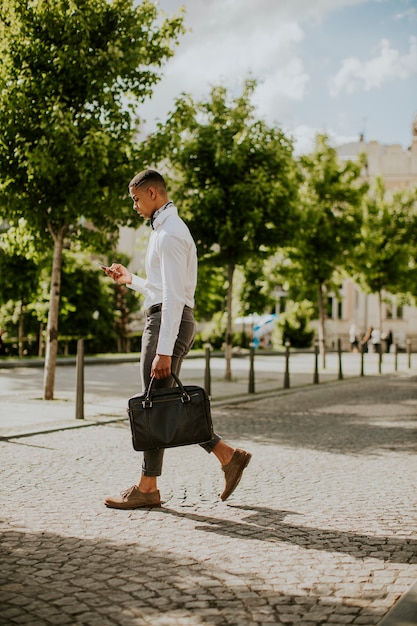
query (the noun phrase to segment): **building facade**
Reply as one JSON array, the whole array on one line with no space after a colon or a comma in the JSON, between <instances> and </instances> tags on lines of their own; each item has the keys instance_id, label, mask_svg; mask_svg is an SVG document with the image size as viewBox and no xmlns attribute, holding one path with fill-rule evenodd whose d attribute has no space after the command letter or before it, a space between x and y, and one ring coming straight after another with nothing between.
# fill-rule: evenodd
<instances>
[{"instance_id":1,"label":"building facade","mask_svg":"<svg viewBox=\"0 0 417 626\"><path fill-rule=\"evenodd\" d=\"M328 347L335 346L340 337L345 349L349 344L349 330L354 324L357 334L362 337L370 327L376 328L380 325L379 331L383 336L390 333L400 349L405 349L407 340L411 340L413 347L417 350L417 307L401 304L394 295L384 292L381 310L381 319L379 324L378 296L366 294L351 280L346 280L343 285L340 301L330 294L328 305L328 318L326 322L326 331ZM417 185L417 114L411 128L411 145L405 150L399 144L383 145L376 141L365 142L362 136L358 141L339 146L337 150L340 159L355 160L361 154L366 153L366 165L363 176L369 180L380 177L384 180L385 187L389 192L409 188Z\"/></svg>"}]
</instances>

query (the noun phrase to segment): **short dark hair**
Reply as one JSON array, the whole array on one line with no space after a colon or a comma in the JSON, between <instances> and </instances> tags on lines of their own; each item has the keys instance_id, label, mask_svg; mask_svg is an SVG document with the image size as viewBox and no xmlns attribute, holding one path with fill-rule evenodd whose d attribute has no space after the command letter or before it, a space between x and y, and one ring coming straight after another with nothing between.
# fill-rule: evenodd
<instances>
[{"instance_id":1,"label":"short dark hair","mask_svg":"<svg viewBox=\"0 0 417 626\"><path fill-rule=\"evenodd\" d=\"M129 184L129 188L134 187L136 188L146 183L147 184L156 186L161 187L166 191L166 184L164 179L161 174L155 170L150 169L146 169L136 174Z\"/></svg>"}]
</instances>

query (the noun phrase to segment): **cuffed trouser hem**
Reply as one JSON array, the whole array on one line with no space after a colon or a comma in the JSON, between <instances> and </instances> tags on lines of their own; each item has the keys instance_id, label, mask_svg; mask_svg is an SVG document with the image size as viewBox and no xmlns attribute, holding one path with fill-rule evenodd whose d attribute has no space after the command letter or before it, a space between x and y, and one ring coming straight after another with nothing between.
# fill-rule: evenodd
<instances>
[{"instance_id":1,"label":"cuffed trouser hem","mask_svg":"<svg viewBox=\"0 0 417 626\"><path fill-rule=\"evenodd\" d=\"M160 476L162 472L162 466L163 462L164 450L163 449L159 450L153 450L144 452L142 466L142 476L156 477Z\"/></svg>"},{"instance_id":2,"label":"cuffed trouser hem","mask_svg":"<svg viewBox=\"0 0 417 626\"><path fill-rule=\"evenodd\" d=\"M157 477L161 476L162 472L163 471L161 471L157 473L152 473L143 469L143 466L142 468L142 475L148 477Z\"/></svg>"},{"instance_id":3,"label":"cuffed trouser hem","mask_svg":"<svg viewBox=\"0 0 417 626\"><path fill-rule=\"evenodd\" d=\"M158 477L162 474L163 450L152 450L150 454L145 452L142 467L142 475L150 477ZM199 444L207 453L211 453L216 445L222 438L218 435L216 433L211 441ZM149 462L149 457L151 457L151 461L154 466L161 469L154 469L147 467L147 462Z\"/></svg>"},{"instance_id":4,"label":"cuffed trouser hem","mask_svg":"<svg viewBox=\"0 0 417 626\"><path fill-rule=\"evenodd\" d=\"M208 442L207 442L200 444L201 447L209 453L211 453L216 445L218 444L221 439L220 435L215 434L214 435L213 439Z\"/></svg>"}]
</instances>

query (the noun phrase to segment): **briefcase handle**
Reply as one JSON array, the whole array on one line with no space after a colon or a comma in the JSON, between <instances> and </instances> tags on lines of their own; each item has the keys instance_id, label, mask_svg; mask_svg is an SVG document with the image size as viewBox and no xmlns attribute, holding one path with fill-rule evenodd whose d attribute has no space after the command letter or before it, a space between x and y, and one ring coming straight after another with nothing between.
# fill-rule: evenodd
<instances>
[{"instance_id":1,"label":"briefcase handle","mask_svg":"<svg viewBox=\"0 0 417 626\"><path fill-rule=\"evenodd\" d=\"M174 379L181 392L181 398L182 402L186 402L191 400L190 396L185 389L177 375L171 371L171 375ZM147 406L151 405L152 401L152 394L154 383L156 379L153 375L147 389L145 393L145 398L143 402Z\"/></svg>"}]
</instances>

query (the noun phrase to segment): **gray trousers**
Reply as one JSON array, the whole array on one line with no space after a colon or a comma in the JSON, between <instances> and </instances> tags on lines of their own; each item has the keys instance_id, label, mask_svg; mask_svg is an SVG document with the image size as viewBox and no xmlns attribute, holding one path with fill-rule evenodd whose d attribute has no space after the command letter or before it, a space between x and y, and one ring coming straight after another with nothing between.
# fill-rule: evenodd
<instances>
[{"instance_id":1,"label":"gray trousers","mask_svg":"<svg viewBox=\"0 0 417 626\"><path fill-rule=\"evenodd\" d=\"M147 388L151 378L151 367L156 351L161 321L162 312L155 312L147 317L146 323L142 338L140 367L142 387L143 393ZM196 326L192 309L185 306L183 313L178 335L174 348L172 358L172 365L171 370L179 377L182 362L192 346L194 339ZM160 476L162 472L164 449L145 451L143 455L142 474L146 476ZM166 388L173 387L175 384L173 377L169 377L155 381L154 388ZM215 434L212 440L201 445L209 454L220 440L219 436Z\"/></svg>"}]
</instances>

